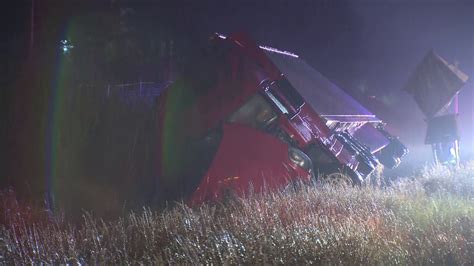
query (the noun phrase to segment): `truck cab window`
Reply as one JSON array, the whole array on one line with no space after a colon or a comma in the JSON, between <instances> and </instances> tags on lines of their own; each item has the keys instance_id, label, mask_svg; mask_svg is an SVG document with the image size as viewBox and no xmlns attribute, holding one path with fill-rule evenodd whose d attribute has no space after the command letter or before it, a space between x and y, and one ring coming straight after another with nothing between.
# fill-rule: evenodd
<instances>
[{"instance_id":1,"label":"truck cab window","mask_svg":"<svg viewBox=\"0 0 474 266\"><path fill-rule=\"evenodd\" d=\"M274 85L275 85L284 96L295 109L298 110L304 105L304 101L302 97L299 93L293 86L286 78L283 78L283 79L275 81Z\"/></svg>"},{"instance_id":2,"label":"truck cab window","mask_svg":"<svg viewBox=\"0 0 474 266\"><path fill-rule=\"evenodd\" d=\"M242 123L257 129L263 129L267 128L271 123L277 119L277 114L270 104L259 94L255 94L244 104L228 118L228 122L233 123Z\"/></svg>"},{"instance_id":3,"label":"truck cab window","mask_svg":"<svg viewBox=\"0 0 474 266\"><path fill-rule=\"evenodd\" d=\"M302 97L286 78L282 78L282 79L270 82L267 81L263 86L266 93L269 97L283 113L287 115L290 119L294 117L300 110L303 105L304 105L304 101Z\"/></svg>"}]
</instances>

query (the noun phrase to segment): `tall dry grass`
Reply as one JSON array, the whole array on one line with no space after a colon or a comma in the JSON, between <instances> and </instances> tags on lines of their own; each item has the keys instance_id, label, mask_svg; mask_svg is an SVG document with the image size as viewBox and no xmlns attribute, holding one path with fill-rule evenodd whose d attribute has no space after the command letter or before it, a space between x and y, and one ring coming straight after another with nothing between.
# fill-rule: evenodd
<instances>
[{"instance_id":1,"label":"tall dry grass","mask_svg":"<svg viewBox=\"0 0 474 266\"><path fill-rule=\"evenodd\" d=\"M254 195L244 199L237 198L218 204L208 204L193 209L181 204L159 212L144 208L140 213L131 213L114 221L104 221L86 213L81 224L73 225L61 220L34 219L27 216L28 212L15 211L16 206L3 206L2 214L6 215L0 226L0 262L13 263L142 263L146 262L180 264L210 263L243 264L307 264L445 264L472 265L474 261L474 163L454 171L443 169L426 169L422 176L397 182L388 188L359 187L332 187L318 183L263 195Z\"/></svg>"}]
</instances>

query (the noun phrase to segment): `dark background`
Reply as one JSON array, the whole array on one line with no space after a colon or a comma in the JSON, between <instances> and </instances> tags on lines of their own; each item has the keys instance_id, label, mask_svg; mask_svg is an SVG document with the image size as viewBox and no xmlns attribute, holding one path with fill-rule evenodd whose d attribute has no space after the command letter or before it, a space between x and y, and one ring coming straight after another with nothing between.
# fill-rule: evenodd
<instances>
[{"instance_id":1,"label":"dark background","mask_svg":"<svg viewBox=\"0 0 474 266\"><path fill-rule=\"evenodd\" d=\"M32 9L32 1L7 1L3 3L1 55L2 60L0 97L1 125L1 185L24 185L23 179L28 179L30 186L40 185L39 173L44 173L44 162L42 144L51 91L61 58L59 40L68 39L74 46L69 55L74 63L74 74L68 77L69 84L102 86L144 80L155 81L164 80L163 67L171 65L177 72L214 31L225 35L235 31L246 31L261 44L293 52L304 58L307 62L362 102L373 112L389 123L389 129L406 143L412 151L402 167L409 174L413 167L431 160L429 148L423 144L425 125L423 116L412 99L402 89L408 77L425 54L432 49L451 63L455 63L471 78L460 93L461 151L464 158L472 158L474 150L474 111L473 107L474 51L474 0L383 0L254 1L245 0L223 1L45 1L36 0Z\"/></svg>"}]
</instances>

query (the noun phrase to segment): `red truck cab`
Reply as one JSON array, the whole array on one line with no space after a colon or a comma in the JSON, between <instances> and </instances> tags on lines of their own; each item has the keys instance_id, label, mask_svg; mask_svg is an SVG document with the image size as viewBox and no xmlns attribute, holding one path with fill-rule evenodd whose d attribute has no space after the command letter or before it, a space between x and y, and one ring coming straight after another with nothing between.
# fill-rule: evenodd
<instances>
[{"instance_id":1,"label":"red truck cab","mask_svg":"<svg viewBox=\"0 0 474 266\"><path fill-rule=\"evenodd\" d=\"M320 95L317 87L304 90L303 86L296 87L300 75L309 75L284 66L295 64L306 66L300 62L298 56L258 45L245 34L238 33L227 37L216 35L210 40L214 48L212 61L214 67L201 69L209 78L195 77L186 82L176 82L160 97L161 105L169 107L160 109L162 133L160 137L163 152L160 159L160 186L165 187L172 182L175 186L184 186L190 204L199 204L206 201L220 200L228 192L243 196L250 191L257 192L282 188L294 181L308 181L319 176L341 171L347 174L355 184L359 184L380 164L376 154L391 144L391 139L378 130L375 125L382 122L365 109L367 114L341 115L342 121L337 114L324 115L318 112L319 106L335 104L346 96L342 91L340 96L329 95L333 97L319 105L313 100L328 97L327 93ZM365 126L382 141L370 147L363 144L354 137L354 132ZM200 85L198 79L205 79L204 85ZM193 98L183 104L185 98ZM355 103L357 108L364 108Z\"/></svg>"}]
</instances>

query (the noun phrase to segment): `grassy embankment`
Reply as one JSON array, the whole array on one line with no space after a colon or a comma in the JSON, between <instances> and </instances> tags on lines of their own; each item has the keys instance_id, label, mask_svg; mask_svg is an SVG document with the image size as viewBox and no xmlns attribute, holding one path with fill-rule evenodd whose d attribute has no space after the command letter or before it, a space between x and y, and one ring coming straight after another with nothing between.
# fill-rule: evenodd
<instances>
[{"instance_id":1,"label":"grassy embankment","mask_svg":"<svg viewBox=\"0 0 474 266\"><path fill-rule=\"evenodd\" d=\"M3 193L2 213L4 217L0 226L0 262L33 263L47 262L70 263L122 263L151 262L162 263L266 263L297 264L301 263L362 264L455 264L473 265L474 261L474 163L454 172L440 169L428 170L421 176L395 184L389 188L336 188L318 184L290 191L253 196L247 199L236 199L219 205L205 205L195 209L180 205L161 212L156 212L145 209L139 213L132 213L114 221L103 221L90 215L85 215L82 224L74 225L65 222L39 218L42 214L35 214L30 210L20 208L14 199L8 199L8 193Z\"/></svg>"}]
</instances>

